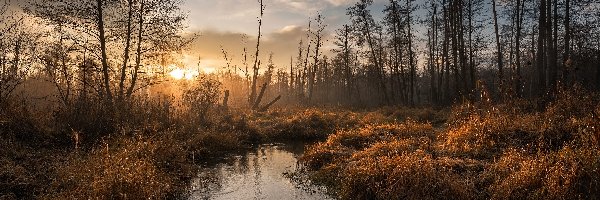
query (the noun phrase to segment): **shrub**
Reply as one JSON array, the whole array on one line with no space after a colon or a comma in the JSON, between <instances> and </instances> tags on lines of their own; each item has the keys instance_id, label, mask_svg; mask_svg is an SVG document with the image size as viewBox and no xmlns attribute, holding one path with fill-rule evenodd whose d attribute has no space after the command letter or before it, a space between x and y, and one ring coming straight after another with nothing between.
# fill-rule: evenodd
<instances>
[{"instance_id":1,"label":"shrub","mask_svg":"<svg viewBox=\"0 0 600 200\"><path fill-rule=\"evenodd\" d=\"M415 184L410 181L418 177L407 177L407 174L422 173L427 173L431 175L428 180L415 180L425 185L438 184L450 187L459 186L464 187L460 184L449 180L448 177L442 177L443 173L435 172L444 168L440 165L433 168L422 168L423 166L413 166L417 171L400 171L413 164L407 162L413 162L416 157L427 157L431 162L436 162L430 154L424 151L433 152L434 129L431 125L409 121L401 124L368 125L364 127L352 130L339 130L325 141L309 147L300 160L302 164L310 170L317 171L312 176L315 181L333 187L343 199L367 199L373 197L380 199L414 198L424 194L423 190L418 191L410 186L404 184ZM466 198L466 192L457 190L465 188L452 188L450 193L443 195L456 194L456 198ZM431 198L439 197L443 194L435 194L439 196L431 196ZM407 191L398 188L403 186ZM421 168L426 171L419 171ZM431 180L431 183L424 183ZM450 182L455 185L448 185Z\"/></svg>"},{"instance_id":2,"label":"shrub","mask_svg":"<svg viewBox=\"0 0 600 200\"><path fill-rule=\"evenodd\" d=\"M207 77L199 77L198 82L189 89L185 90L183 94L183 101L192 113L195 113L196 117L202 122L206 122L206 116L210 108L218 103L221 91L221 83L217 80Z\"/></svg>"},{"instance_id":3,"label":"shrub","mask_svg":"<svg viewBox=\"0 0 600 200\"><path fill-rule=\"evenodd\" d=\"M200 158L208 158L221 155L226 152L240 148L243 144L243 142L240 135L234 133L222 132L217 132L208 131L192 134L187 142L188 151L191 151L195 155L196 155Z\"/></svg>"}]
</instances>

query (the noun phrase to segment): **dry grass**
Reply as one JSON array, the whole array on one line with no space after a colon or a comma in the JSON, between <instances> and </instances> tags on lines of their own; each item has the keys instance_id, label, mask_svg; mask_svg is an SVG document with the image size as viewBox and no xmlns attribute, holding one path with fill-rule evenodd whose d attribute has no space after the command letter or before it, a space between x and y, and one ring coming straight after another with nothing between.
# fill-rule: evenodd
<instances>
[{"instance_id":1,"label":"dry grass","mask_svg":"<svg viewBox=\"0 0 600 200\"><path fill-rule=\"evenodd\" d=\"M324 139L339 129L355 127L360 123L356 113L345 111L324 110L316 109L303 109L283 110L279 109L264 113L252 113L249 117L249 122L252 126L257 128L262 135L264 140L295 140L299 139L306 140L315 140Z\"/></svg>"},{"instance_id":2,"label":"dry grass","mask_svg":"<svg viewBox=\"0 0 600 200\"><path fill-rule=\"evenodd\" d=\"M310 173L315 182L329 186L342 199L565 199L573 198L597 199L600 192L600 109L598 96L587 94L578 89L561 91L554 100L542 109L534 103L518 100L501 105L479 104L467 104L454 107L451 112L421 109L384 108L369 112L357 112L335 109L274 109L265 113L236 110L212 110L201 124L198 116L175 108L165 99L160 100L124 102L125 109L115 109L113 113L103 113L103 105L91 104L85 112L69 109L53 109L52 114L27 110L25 105L12 105L0 111L0 146L0 157L0 198L98 199L111 198L135 198L150 199L183 198L187 181L196 173L195 163L208 160L259 142L322 139L320 143L310 147L300 161ZM71 136L73 131L77 131L83 139L82 148L76 151ZM438 125L447 115L449 120L443 127Z\"/></svg>"},{"instance_id":3,"label":"dry grass","mask_svg":"<svg viewBox=\"0 0 600 200\"><path fill-rule=\"evenodd\" d=\"M83 199L87 198L96 199L133 199L137 198L150 199L164 199L168 193L172 190L173 178L158 167L158 163L153 160L158 156L154 153L158 150L158 145L152 141L137 139L129 139L120 142L114 147L110 147L108 143L93 150L89 154L84 156L73 154L63 166L59 166L58 177L52 184L53 189L57 193L52 193L46 198L57 199Z\"/></svg>"},{"instance_id":4,"label":"dry grass","mask_svg":"<svg viewBox=\"0 0 600 200\"><path fill-rule=\"evenodd\" d=\"M332 188L341 199L574 199L597 199L600 192L600 130L600 98L576 88L561 91L553 101L542 108L525 101L518 100L500 105L482 104L478 105L466 104L453 108L445 129L434 129L430 124L412 121L390 123L381 125L379 120L373 120L375 124L348 130L339 130L325 141L310 147L301 159L313 180ZM371 116L385 116L385 114L375 114ZM370 117L376 119L383 117Z\"/></svg>"},{"instance_id":5,"label":"dry grass","mask_svg":"<svg viewBox=\"0 0 600 200\"><path fill-rule=\"evenodd\" d=\"M596 148L591 149L585 148L574 148L567 146L556 152L530 154L511 149L504 153L499 160L491 165L482 176L492 182L487 189L493 199L574 199L597 199L600 191L600 173L598 173L600 168L600 149Z\"/></svg>"}]
</instances>

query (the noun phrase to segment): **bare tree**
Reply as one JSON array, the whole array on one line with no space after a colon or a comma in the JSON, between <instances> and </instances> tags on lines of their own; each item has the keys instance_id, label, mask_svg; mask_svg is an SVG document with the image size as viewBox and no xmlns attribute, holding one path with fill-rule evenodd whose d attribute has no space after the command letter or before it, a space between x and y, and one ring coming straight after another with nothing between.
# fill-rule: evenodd
<instances>
[{"instance_id":1,"label":"bare tree","mask_svg":"<svg viewBox=\"0 0 600 200\"><path fill-rule=\"evenodd\" d=\"M312 65L313 66L309 68L308 93L308 100L309 104L312 99L313 94L317 68L319 65L319 59L321 46L323 45L323 32L326 26L323 21L324 19L322 15L318 14L315 20L316 24L316 29L313 33L313 31L309 29L309 31L314 37L313 41L315 45L313 59L314 61Z\"/></svg>"},{"instance_id":2,"label":"bare tree","mask_svg":"<svg viewBox=\"0 0 600 200\"><path fill-rule=\"evenodd\" d=\"M263 15L264 15L264 11L265 7L262 0L259 0L260 8L260 16L258 19L258 32L257 41L254 58L255 56L255 58L253 66L253 72L252 81L251 92L249 98L249 102L250 106L255 105L256 97L256 90L258 75L260 67L259 54L261 38L262 34L261 32Z\"/></svg>"}]
</instances>

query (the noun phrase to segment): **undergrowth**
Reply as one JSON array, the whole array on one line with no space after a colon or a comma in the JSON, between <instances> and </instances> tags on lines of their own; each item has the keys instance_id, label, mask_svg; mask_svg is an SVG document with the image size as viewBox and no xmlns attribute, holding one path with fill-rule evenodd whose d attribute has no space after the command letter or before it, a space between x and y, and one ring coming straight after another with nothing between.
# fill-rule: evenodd
<instances>
[{"instance_id":1,"label":"undergrowth","mask_svg":"<svg viewBox=\"0 0 600 200\"><path fill-rule=\"evenodd\" d=\"M296 108L292 109L275 108L265 112L260 112L202 104L203 108L193 109L194 103L190 102L181 106L174 103L174 97L145 98L135 97L109 105L98 99L89 99L68 105L58 105L48 108L36 108L27 103L7 105L0 113L0 166L0 199L40 198L45 199L126 199L130 198L159 199L185 198L189 181L199 172L197 165L234 152L244 151L254 144L276 142L324 140L337 131L348 131L349 135L338 138L336 142L347 143L351 146L360 144L351 130L361 130L366 135L374 124L387 124L398 120L396 116L381 110L369 112L355 112L339 109ZM412 133L410 127L382 125L374 137L391 137L395 135ZM433 140L431 125L425 125L429 128L422 134L426 140ZM412 115L404 111L404 115Z\"/></svg>"},{"instance_id":2,"label":"undergrowth","mask_svg":"<svg viewBox=\"0 0 600 200\"><path fill-rule=\"evenodd\" d=\"M547 106L540 108L525 100L517 100L495 105L487 103L465 104L454 107L444 128L434 128L431 124L413 121L379 123L349 130L338 130L325 141L311 146L300 160L311 179L332 189L334 195L342 199L574 199L598 199L600 184L600 114L599 98L594 94L589 94L579 88L561 90Z\"/></svg>"}]
</instances>

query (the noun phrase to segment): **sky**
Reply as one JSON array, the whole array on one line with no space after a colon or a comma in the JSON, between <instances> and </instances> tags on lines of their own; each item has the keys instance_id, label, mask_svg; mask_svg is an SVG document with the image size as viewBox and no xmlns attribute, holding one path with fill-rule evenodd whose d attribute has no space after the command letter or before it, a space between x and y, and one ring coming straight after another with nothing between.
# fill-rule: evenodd
<instances>
[{"instance_id":1,"label":"sky","mask_svg":"<svg viewBox=\"0 0 600 200\"><path fill-rule=\"evenodd\" d=\"M197 65L199 56L201 65L207 67L215 67L224 66L225 63L221 49L225 50L233 63L239 64L243 58L243 49L245 45L248 49L248 54L253 56L258 28L258 18L260 11L258 0L184 0L183 11L188 13L188 27L186 32L198 33L199 37L189 48L188 52L182 59L185 65ZM325 18L326 29L324 34L329 38L335 30L349 21L346 12L347 8L354 4L357 0L262 0L266 7L263 19L261 46L261 53L259 57L263 63L267 62L269 54L273 52L273 59L276 65L288 69L291 56L296 57L298 44L301 38L306 37L306 29L309 18L313 18L320 12ZM376 0L371 8L375 16L382 11L386 0ZM332 48L331 41L325 41L324 52L329 53ZM246 34L246 40L242 39L242 34Z\"/></svg>"},{"instance_id":2,"label":"sky","mask_svg":"<svg viewBox=\"0 0 600 200\"><path fill-rule=\"evenodd\" d=\"M193 33L198 35L197 39L180 55L179 63L175 63L179 68L197 69L200 62L200 67L212 70L224 67L226 63L222 50L226 51L232 65L242 66L244 46L248 55L248 63L252 63L257 38L258 26L258 18L260 14L260 6L258 0L182 0L181 11L187 14L187 28L183 31L187 34ZM306 31L309 19L315 18L319 12L324 16L324 23L326 27L324 33L324 45L321 51L324 55L332 56L334 31L350 21L346 14L347 8L355 4L359 0L262 0L265 7L263 21L260 54L259 58L263 63L267 63L272 52L275 65L280 68L289 69L290 65L290 58L296 58L298 53L298 44L302 38L306 44ZM383 10L390 0L374 0L373 6L368 7L374 17L378 22L383 16ZM412 33L417 37L426 36L426 31L424 27L419 27L417 22ZM413 15L416 17L425 13L421 8ZM417 49L424 49L423 45L417 40ZM422 4L422 1L414 1L418 4ZM11 3L21 2L17 0Z\"/></svg>"}]
</instances>

